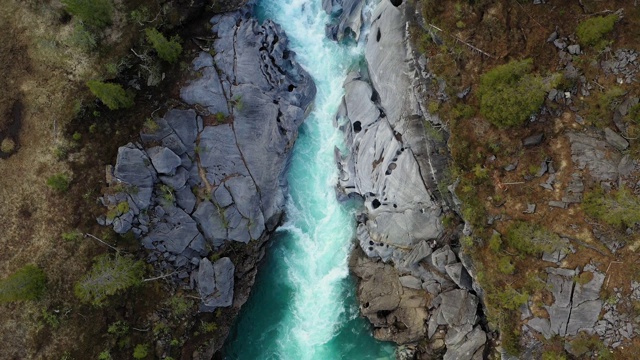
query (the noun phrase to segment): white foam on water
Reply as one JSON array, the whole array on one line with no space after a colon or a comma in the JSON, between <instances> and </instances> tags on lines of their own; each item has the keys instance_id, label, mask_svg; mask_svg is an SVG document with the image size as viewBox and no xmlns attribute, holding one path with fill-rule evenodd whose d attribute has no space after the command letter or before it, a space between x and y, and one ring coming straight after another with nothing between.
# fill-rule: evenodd
<instances>
[{"instance_id":1,"label":"white foam on water","mask_svg":"<svg viewBox=\"0 0 640 360\"><path fill-rule=\"evenodd\" d=\"M345 351L354 348L360 335L354 330L354 335L338 348L328 345L339 333L344 323L352 320L359 312L345 303L345 282L349 275L348 259L355 230L354 212L336 200L335 187L338 177L334 156L334 147L344 147L341 135L332 123L344 93L342 85L348 71L363 58L363 44L347 47L325 39L325 26L330 20L321 8L321 0L261 0L257 12L281 25L289 39L289 47L296 52L296 59L312 76L318 90L313 110L302 126L301 133L294 148L288 175L289 191L286 207L287 220L278 230L286 251L275 252L285 269L283 279L294 289L287 304L287 311L278 325L274 348L263 359L327 360L344 358ZM391 356L392 349L388 346L383 353Z\"/></svg>"}]
</instances>

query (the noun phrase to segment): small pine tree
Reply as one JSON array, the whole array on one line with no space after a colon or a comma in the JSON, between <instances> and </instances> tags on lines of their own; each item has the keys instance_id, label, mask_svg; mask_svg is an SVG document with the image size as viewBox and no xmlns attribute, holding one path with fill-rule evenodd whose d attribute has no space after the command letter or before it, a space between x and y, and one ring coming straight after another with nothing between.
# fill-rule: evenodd
<instances>
[{"instance_id":1,"label":"small pine tree","mask_svg":"<svg viewBox=\"0 0 640 360\"><path fill-rule=\"evenodd\" d=\"M97 28L104 28L112 23L113 8L113 4L111 0L62 0L62 3L66 6L66 11L75 16L86 25Z\"/></svg>"},{"instance_id":2,"label":"small pine tree","mask_svg":"<svg viewBox=\"0 0 640 360\"><path fill-rule=\"evenodd\" d=\"M33 265L27 265L20 269L6 279L0 281L0 303L29 300L34 300L38 299L44 294L46 277L43 270Z\"/></svg>"},{"instance_id":3,"label":"small pine tree","mask_svg":"<svg viewBox=\"0 0 640 360\"><path fill-rule=\"evenodd\" d=\"M141 285L145 269L144 264L129 257L118 255L113 257L107 254L96 257L96 260L89 273L76 284L75 289L76 296L82 301L98 306L102 306L108 297L134 286Z\"/></svg>"},{"instance_id":4,"label":"small pine tree","mask_svg":"<svg viewBox=\"0 0 640 360\"><path fill-rule=\"evenodd\" d=\"M180 44L180 37L176 35L169 40L166 39L163 34L162 34L154 28L146 28L145 31L147 39L151 44L157 53L160 58L172 64L178 61L180 55L182 51L182 47Z\"/></svg>"},{"instance_id":5,"label":"small pine tree","mask_svg":"<svg viewBox=\"0 0 640 360\"><path fill-rule=\"evenodd\" d=\"M67 191L70 185L70 180L65 174L59 173L61 174L55 174L48 178L46 182L48 186L54 190L59 193L63 193Z\"/></svg>"},{"instance_id":6,"label":"small pine tree","mask_svg":"<svg viewBox=\"0 0 640 360\"><path fill-rule=\"evenodd\" d=\"M121 85L110 83L104 83L100 81L88 81L87 85L92 93L102 101L110 110L114 110L122 108L128 108L134 105L133 97L125 91Z\"/></svg>"},{"instance_id":7,"label":"small pine tree","mask_svg":"<svg viewBox=\"0 0 640 360\"><path fill-rule=\"evenodd\" d=\"M149 349L147 345L139 344L135 347L133 354L134 359L143 359L147 357L149 353Z\"/></svg>"}]
</instances>

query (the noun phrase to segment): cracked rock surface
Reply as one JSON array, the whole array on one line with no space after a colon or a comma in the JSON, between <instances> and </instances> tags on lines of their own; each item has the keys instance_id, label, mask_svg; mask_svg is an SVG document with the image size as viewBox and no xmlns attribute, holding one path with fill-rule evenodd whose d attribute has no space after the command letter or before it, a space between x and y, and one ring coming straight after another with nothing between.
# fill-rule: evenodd
<instances>
[{"instance_id":1,"label":"cracked rock surface","mask_svg":"<svg viewBox=\"0 0 640 360\"><path fill-rule=\"evenodd\" d=\"M374 336L379 339L405 345L410 349L419 342L444 355L444 359L482 359L488 335L480 324L480 300L475 294L473 282L458 247L452 247L452 239L459 235L445 232L441 219L445 211L456 205L442 180L448 165L446 142L427 135L427 127L440 126L439 118L426 112L424 92L430 91L425 59L417 57L407 41L405 4L383 0L374 8L365 53L367 66L350 73L344 83L345 95L335 119L344 135L349 152L336 150L336 159L340 172L338 187L344 196L364 199L364 208L358 216L357 239L359 246L352 256L351 268L359 279L358 292L362 312L374 326Z\"/></svg>"},{"instance_id":2,"label":"cracked rock surface","mask_svg":"<svg viewBox=\"0 0 640 360\"><path fill-rule=\"evenodd\" d=\"M190 75L193 79L181 89L180 96L185 105L171 109L141 133L139 142L127 144L119 149L115 166L107 171L110 189L102 198L103 204L109 208L109 216L98 219L100 223L112 226L117 233L132 232L149 252L148 260L164 273L175 271L174 280L186 286L196 286L203 300L201 311L211 311L234 303L234 274L236 267L229 258L221 258L212 263L207 258L210 252L230 241L245 243L256 240L264 242L267 234L275 229L282 216L286 186L284 170L300 126L317 91L310 77L295 61L295 54L288 49L286 36L279 26L269 20L261 24L246 14L236 12L216 16L211 19L215 57L203 51L193 60ZM250 272L251 265L243 264L240 276Z\"/></svg>"}]
</instances>

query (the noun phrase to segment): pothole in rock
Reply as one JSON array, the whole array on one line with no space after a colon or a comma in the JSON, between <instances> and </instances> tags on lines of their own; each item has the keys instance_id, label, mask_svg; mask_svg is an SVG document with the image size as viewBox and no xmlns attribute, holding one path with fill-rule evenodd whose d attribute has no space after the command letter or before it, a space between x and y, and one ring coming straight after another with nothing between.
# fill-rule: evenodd
<instances>
[{"instance_id":1,"label":"pothole in rock","mask_svg":"<svg viewBox=\"0 0 640 360\"><path fill-rule=\"evenodd\" d=\"M353 123L353 129L355 133L359 133L362 130L361 123L360 121L357 121Z\"/></svg>"},{"instance_id":2,"label":"pothole in rock","mask_svg":"<svg viewBox=\"0 0 640 360\"><path fill-rule=\"evenodd\" d=\"M371 204L372 204L373 209L376 209L380 207L381 205L380 201L378 199L374 199Z\"/></svg>"}]
</instances>

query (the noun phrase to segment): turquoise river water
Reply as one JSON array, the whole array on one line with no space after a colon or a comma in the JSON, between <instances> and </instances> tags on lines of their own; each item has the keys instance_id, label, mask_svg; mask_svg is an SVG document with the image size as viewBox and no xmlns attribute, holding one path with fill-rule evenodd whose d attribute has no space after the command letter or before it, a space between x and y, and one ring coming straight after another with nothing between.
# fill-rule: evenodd
<instances>
[{"instance_id":1,"label":"turquoise river water","mask_svg":"<svg viewBox=\"0 0 640 360\"><path fill-rule=\"evenodd\" d=\"M387 343L378 342L372 337L369 325L358 313L353 279L349 276L347 263L355 227L353 208L337 201L334 187L337 181L337 171L334 159L334 146L342 146L342 136L333 125L333 119L343 95L342 85L348 71L364 59L362 45L342 46L325 38L325 24L330 20L321 7L321 0L261 0L256 11L260 18L269 18L282 25L290 40L290 46L297 54L297 60L313 77L318 90L314 109L302 127L294 149L288 174L289 194L286 207L287 219L277 232L261 266L251 296L243 308L225 346L225 359L251 360L260 359L330 360L337 359L394 359L394 347Z\"/></svg>"}]
</instances>

